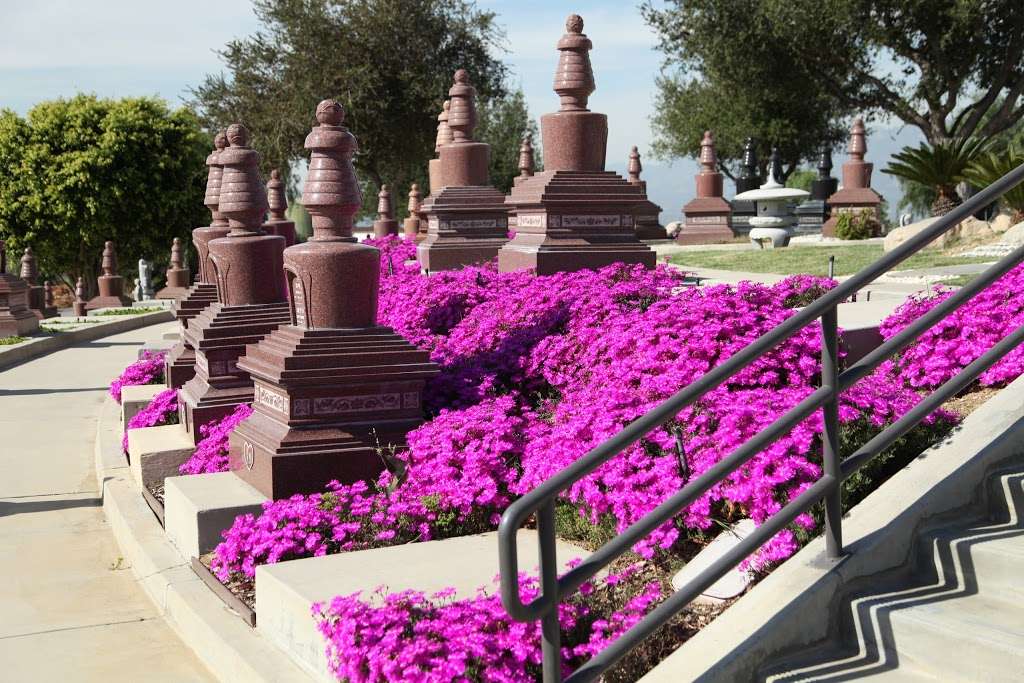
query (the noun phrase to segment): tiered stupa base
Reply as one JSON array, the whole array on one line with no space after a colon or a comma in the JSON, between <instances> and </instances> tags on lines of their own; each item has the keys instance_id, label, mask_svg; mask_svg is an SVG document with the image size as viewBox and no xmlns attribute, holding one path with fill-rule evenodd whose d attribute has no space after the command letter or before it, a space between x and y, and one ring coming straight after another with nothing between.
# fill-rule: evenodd
<instances>
[{"instance_id":1,"label":"tiered stupa base","mask_svg":"<svg viewBox=\"0 0 1024 683\"><path fill-rule=\"evenodd\" d=\"M505 195L495 188L488 186L445 187L435 196L430 197L421 209L427 217L427 235L417 246L417 259L424 270L430 272L455 269L492 260L508 241L508 210L505 204Z\"/></svg>"},{"instance_id":2,"label":"tiered stupa base","mask_svg":"<svg viewBox=\"0 0 1024 683\"><path fill-rule=\"evenodd\" d=\"M174 308L175 317L182 325L182 339L170 349L165 359L165 382L168 388L178 389L195 376L196 355L194 349L184 341L184 333L189 321L211 304L217 302L217 290L214 284L198 282L188 289L185 295L176 301Z\"/></svg>"},{"instance_id":3,"label":"tiered stupa base","mask_svg":"<svg viewBox=\"0 0 1024 683\"><path fill-rule=\"evenodd\" d=\"M647 200L642 189L610 171L563 171L540 172L515 186L507 202L515 210L517 218L516 235L499 252L499 270L505 272L530 268L542 275L585 268L596 269L615 263L640 264L652 269L656 261L655 252L638 240L634 225L634 216Z\"/></svg>"},{"instance_id":4,"label":"tiered stupa base","mask_svg":"<svg viewBox=\"0 0 1024 683\"><path fill-rule=\"evenodd\" d=\"M237 363L247 344L254 344L282 324L288 323L291 318L288 302L227 306L218 302L212 304L190 321L182 339L195 349L195 376L181 387L179 394L179 419L196 440L200 438L199 427L229 415L240 403L250 403L253 398L253 385L248 373L239 369Z\"/></svg>"},{"instance_id":5,"label":"tiered stupa base","mask_svg":"<svg viewBox=\"0 0 1024 683\"><path fill-rule=\"evenodd\" d=\"M704 197L695 199L685 205L683 209L684 217L684 224L676 238L676 243L685 245L690 244L704 244L727 243L733 241L736 235L731 226L731 205L721 197Z\"/></svg>"},{"instance_id":6,"label":"tiered stupa base","mask_svg":"<svg viewBox=\"0 0 1024 683\"><path fill-rule=\"evenodd\" d=\"M661 211L661 207L648 200L637 207L635 217L635 230L637 238L641 240L662 240L669 239L665 227L660 224L659 219Z\"/></svg>"},{"instance_id":7,"label":"tiered stupa base","mask_svg":"<svg viewBox=\"0 0 1024 683\"><path fill-rule=\"evenodd\" d=\"M827 221L822 225L822 235L828 237L835 237L835 228L839 215L845 212L850 213L856 213L863 210L868 210L878 216L881 198L872 188L844 188L832 195L828 201L830 208L830 215Z\"/></svg>"},{"instance_id":8,"label":"tiered stupa base","mask_svg":"<svg viewBox=\"0 0 1024 683\"><path fill-rule=\"evenodd\" d=\"M123 277L115 275L101 275L97 280L99 295L90 300L86 305L87 311L105 308L118 308L131 306L132 300L124 294Z\"/></svg>"},{"instance_id":9,"label":"tiered stupa base","mask_svg":"<svg viewBox=\"0 0 1024 683\"><path fill-rule=\"evenodd\" d=\"M28 307L28 289L25 282L12 274L0 272L0 337L22 336L34 333L39 330L39 319Z\"/></svg>"},{"instance_id":10,"label":"tiered stupa base","mask_svg":"<svg viewBox=\"0 0 1024 683\"><path fill-rule=\"evenodd\" d=\"M376 478L386 467L386 459L396 450L404 448L406 433L422 423L421 393L426 379L438 373L427 351L418 349L386 327L314 330L287 325L277 329L257 345L248 347L240 366L251 374L255 383L254 414L239 425L230 437L230 466L242 478L273 500L323 490L331 479L345 483Z\"/></svg>"},{"instance_id":11,"label":"tiered stupa base","mask_svg":"<svg viewBox=\"0 0 1024 683\"><path fill-rule=\"evenodd\" d=\"M58 309L55 307L47 307L45 304L45 292L44 287L39 285L29 287L28 294L28 307L37 319L41 320L54 317L58 315Z\"/></svg>"}]
</instances>

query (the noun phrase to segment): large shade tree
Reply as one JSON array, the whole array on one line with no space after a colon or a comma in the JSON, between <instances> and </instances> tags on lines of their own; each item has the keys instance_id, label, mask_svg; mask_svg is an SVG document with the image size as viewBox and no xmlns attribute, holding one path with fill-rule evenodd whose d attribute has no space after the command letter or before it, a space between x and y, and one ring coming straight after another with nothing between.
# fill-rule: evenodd
<instances>
[{"instance_id":1,"label":"large shade tree","mask_svg":"<svg viewBox=\"0 0 1024 683\"><path fill-rule=\"evenodd\" d=\"M433 156L437 117L457 69L465 68L481 98L500 100L506 96L506 67L493 55L502 48L503 36L492 12L481 10L468 0L256 0L254 8L262 27L253 35L229 42L220 53L228 72L210 75L193 91L194 104L210 130L238 120L252 129L254 146L264 157L264 173L276 167L289 177L293 162L309 156L302 143L310 128L317 103L328 96L338 99L346 109L346 124L359 139L360 151L355 160L356 170L367 186L365 209L372 212L376 206L376 189L386 182L394 192L405 192L413 181L425 186L427 161Z\"/></svg>"},{"instance_id":2,"label":"large shade tree","mask_svg":"<svg viewBox=\"0 0 1024 683\"><path fill-rule=\"evenodd\" d=\"M206 168L203 162L213 144L189 109L170 110L164 101L152 98L100 99L88 94L39 104L22 117L9 110L0 111L0 237L6 242L12 270L25 246L32 245L43 276L73 285L79 275L91 283L98 273L105 240L115 241L121 273L138 273L135 265L140 257L166 264L173 238L180 237L190 244L190 230L210 220L203 203Z\"/></svg>"},{"instance_id":3,"label":"large shade tree","mask_svg":"<svg viewBox=\"0 0 1024 683\"><path fill-rule=\"evenodd\" d=\"M737 3L730 0L668 0L663 6L643 5L645 16L661 37L660 47L667 59L654 121L663 155L697 154L700 140L695 131L703 126L718 129L726 159L735 159L736 127L764 137L777 136L790 166L796 154L811 159L821 143L806 139L806 133L825 143L835 142L836 123L852 114L887 117L918 128L930 144L974 136L989 138L1010 128L1024 116L1024 4L1018 0L765 0L755 3ZM786 152L787 138L801 142Z\"/></svg>"}]
</instances>

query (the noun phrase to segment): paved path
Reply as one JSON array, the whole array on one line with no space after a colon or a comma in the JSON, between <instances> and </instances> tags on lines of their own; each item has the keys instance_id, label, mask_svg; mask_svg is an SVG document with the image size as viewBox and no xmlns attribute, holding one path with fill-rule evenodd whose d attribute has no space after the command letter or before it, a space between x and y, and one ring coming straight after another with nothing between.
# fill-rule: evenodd
<instances>
[{"instance_id":1,"label":"paved path","mask_svg":"<svg viewBox=\"0 0 1024 683\"><path fill-rule=\"evenodd\" d=\"M94 469L94 443L97 415L110 379L135 358L139 345L175 328L176 323L165 323L72 347L0 372L0 681L101 681L194 682L214 679L177 637L136 582L130 567L125 566L103 514Z\"/></svg>"}]
</instances>

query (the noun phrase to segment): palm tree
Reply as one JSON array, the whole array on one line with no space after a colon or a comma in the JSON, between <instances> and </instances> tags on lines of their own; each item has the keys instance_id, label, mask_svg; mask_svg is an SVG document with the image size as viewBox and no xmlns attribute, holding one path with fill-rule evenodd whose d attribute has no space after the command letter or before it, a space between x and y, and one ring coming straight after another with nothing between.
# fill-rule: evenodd
<instances>
[{"instance_id":1,"label":"palm tree","mask_svg":"<svg viewBox=\"0 0 1024 683\"><path fill-rule=\"evenodd\" d=\"M965 170L963 174L965 179L976 187L983 188L994 182L1007 173L1024 163L1024 147L1010 144L1004 152L989 152L979 155ZM1002 204L1012 209L1014 213L1012 220L1014 224L1024 221L1024 182L1003 195L1001 199Z\"/></svg>"},{"instance_id":2,"label":"palm tree","mask_svg":"<svg viewBox=\"0 0 1024 683\"><path fill-rule=\"evenodd\" d=\"M937 196L931 207L932 216L940 216L946 214L962 202L956 190L956 185L964 179L964 173L971 162L987 149L989 141L972 138L959 138L946 141L938 142L933 145L925 142L916 148L905 148L894 156L894 160L882 172L922 185L933 188L936 192Z\"/></svg>"}]
</instances>

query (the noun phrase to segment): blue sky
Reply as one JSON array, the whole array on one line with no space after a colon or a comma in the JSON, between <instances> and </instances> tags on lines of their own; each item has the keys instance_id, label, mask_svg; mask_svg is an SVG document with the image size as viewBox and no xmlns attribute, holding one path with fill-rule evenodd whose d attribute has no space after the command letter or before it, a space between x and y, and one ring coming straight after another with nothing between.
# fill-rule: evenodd
<instances>
[{"instance_id":1,"label":"blue sky","mask_svg":"<svg viewBox=\"0 0 1024 683\"><path fill-rule=\"evenodd\" d=\"M36 102L86 91L106 96L158 95L178 106L205 74L222 69L215 51L232 38L248 35L258 27L249 0L177 0L168 3L151 0L3 0L4 41L0 41L0 106L24 113ZM575 12L584 17L585 31L595 44L591 56L598 88L590 100L590 109L609 115L608 166L623 173L630 145L637 145L644 156L644 174L652 200L663 206L662 222L678 220L681 206L693 196L696 163L688 159L665 164L646 155L652 139L649 122L656 93L654 84L662 59L654 49L656 38L630 0L594 0L571 2L559 0L480 0L480 6L496 12L507 33L506 52L501 56L512 68L512 85L522 86L533 117L557 109L558 100L551 89L557 54L554 46L563 31L565 15ZM899 199L894 180L878 172L893 152L920 139L915 130L876 125L870 134L868 158L876 163L874 186L894 204ZM841 154L834 158L837 168L843 159Z\"/></svg>"}]
</instances>

